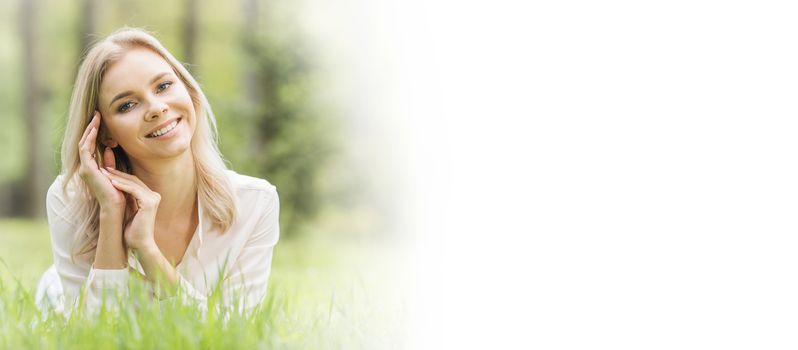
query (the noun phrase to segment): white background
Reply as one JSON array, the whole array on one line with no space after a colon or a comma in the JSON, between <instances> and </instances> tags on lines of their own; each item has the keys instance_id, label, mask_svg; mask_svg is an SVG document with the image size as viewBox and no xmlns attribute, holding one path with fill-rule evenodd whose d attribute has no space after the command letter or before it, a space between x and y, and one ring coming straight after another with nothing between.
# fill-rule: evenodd
<instances>
[{"instance_id":1,"label":"white background","mask_svg":"<svg viewBox=\"0 0 798 350\"><path fill-rule=\"evenodd\" d=\"M406 228L412 239L414 348L657 349L782 349L798 347L798 136L798 14L789 1L543 1L532 4L521 1L349 1L315 6L315 24L343 46L349 60L340 68L358 82L364 119L396 144L395 164L403 183L401 202L408 212ZM345 36L329 28L347 28Z\"/></svg>"}]
</instances>

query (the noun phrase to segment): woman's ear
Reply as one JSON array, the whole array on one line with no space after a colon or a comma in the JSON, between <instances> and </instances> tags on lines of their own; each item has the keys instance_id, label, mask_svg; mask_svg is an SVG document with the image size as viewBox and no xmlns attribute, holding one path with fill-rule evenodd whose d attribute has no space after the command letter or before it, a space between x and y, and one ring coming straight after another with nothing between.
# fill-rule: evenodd
<instances>
[{"instance_id":1,"label":"woman's ear","mask_svg":"<svg viewBox=\"0 0 798 350\"><path fill-rule=\"evenodd\" d=\"M110 138L104 139L102 143L106 146L112 148L114 148L118 146L118 143L114 140Z\"/></svg>"},{"instance_id":2,"label":"woman's ear","mask_svg":"<svg viewBox=\"0 0 798 350\"><path fill-rule=\"evenodd\" d=\"M107 147L114 148L118 146L118 144L112 137L108 131L104 126L105 125L101 124L100 127L98 134L98 139L102 141L100 142Z\"/></svg>"}]
</instances>

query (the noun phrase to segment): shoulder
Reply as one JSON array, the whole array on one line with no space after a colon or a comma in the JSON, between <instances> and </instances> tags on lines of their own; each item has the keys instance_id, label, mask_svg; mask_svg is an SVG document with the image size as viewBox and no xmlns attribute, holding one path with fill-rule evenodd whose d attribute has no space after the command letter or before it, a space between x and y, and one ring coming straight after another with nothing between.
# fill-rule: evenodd
<instances>
[{"instance_id":1,"label":"shoulder","mask_svg":"<svg viewBox=\"0 0 798 350\"><path fill-rule=\"evenodd\" d=\"M246 205L248 202L266 199L267 200L277 199L277 187L265 179L244 175L228 169L226 171L227 177L236 196L240 203Z\"/></svg>"},{"instance_id":2,"label":"shoulder","mask_svg":"<svg viewBox=\"0 0 798 350\"><path fill-rule=\"evenodd\" d=\"M235 191L276 192L276 187L267 180L238 173L230 169L226 170L227 177Z\"/></svg>"},{"instance_id":3,"label":"shoulder","mask_svg":"<svg viewBox=\"0 0 798 350\"><path fill-rule=\"evenodd\" d=\"M49 187L47 193L48 198L52 196L63 195L63 191L62 189L63 187L64 175L58 175Z\"/></svg>"},{"instance_id":4,"label":"shoulder","mask_svg":"<svg viewBox=\"0 0 798 350\"><path fill-rule=\"evenodd\" d=\"M51 229L56 226L60 227L59 223L66 225L74 225L76 211L79 205L77 195L76 197L77 187L73 180L66 188L64 188L65 176L62 174L57 176L48 189L45 204L49 223L50 221Z\"/></svg>"},{"instance_id":5,"label":"shoulder","mask_svg":"<svg viewBox=\"0 0 798 350\"><path fill-rule=\"evenodd\" d=\"M268 241L275 243L279 234L279 222L280 204L276 186L265 179L240 174L228 169L227 175L236 197L237 215L235 227L232 231L249 232L248 236L261 237L271 237Z\"/></svg>"},{"instance_id":6,"label":"shoulder","mask_svg":"<svg viewBox=\"0 0 798 350\"><path fill-rule=\"evenodd\" d=\"M67 202L68 204L70 199L75 197L76 187L73 181L66 188L66 192L64 189L65 176L62 174L57 176L48 189L46 197L46 203L48 207L55 206L65 207Z\"/></svg>"}]
</instances>

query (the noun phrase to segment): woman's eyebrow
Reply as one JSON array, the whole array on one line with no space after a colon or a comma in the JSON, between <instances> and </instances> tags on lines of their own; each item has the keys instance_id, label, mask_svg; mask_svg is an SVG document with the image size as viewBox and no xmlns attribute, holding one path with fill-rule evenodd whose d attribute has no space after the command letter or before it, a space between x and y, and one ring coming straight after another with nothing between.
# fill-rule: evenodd
<instances>
[{"instance_id":1,"label":"woman's eyebrow","mask_svg":"<svg viewBox=\"0 0 798 350\"><path fill-rule=\"evenodd\" d=\"M116 95L109 103L108 107L110 108L111 105L117 100L133 94L133 92L131 91L125 91ZM164 76L169 74L172 72L162 72L158 74L150 81L150 85L152 84Z\"/></svg>"}]
</instances>

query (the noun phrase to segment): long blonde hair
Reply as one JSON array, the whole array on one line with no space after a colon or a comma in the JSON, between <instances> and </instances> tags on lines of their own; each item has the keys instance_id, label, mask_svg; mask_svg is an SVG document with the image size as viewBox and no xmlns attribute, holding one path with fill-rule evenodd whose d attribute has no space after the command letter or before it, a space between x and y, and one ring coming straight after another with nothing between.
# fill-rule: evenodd
<instances>
[{"instance_id":1,"label":"long blonde hair","mask_svg":"<svg viewBox=\"0 0 798 350\"><path fill-rule=\"evenodd\" d=\"M216 120L209 103L197 82L183 65L154 37L141 29L133 28L122 28L95 44L87 53L79 69L71 98L70 109L61 151L62 190L68 195L67 186L74 186L78 198L72 200L74 221L78 229L73 246L72 257L95 251L99 232L99 219L100 205L96 198L90 194L89 189L77 174L80 164L78 143L94 112L98 107L100 88L105 72L109 65L119 59L129 50L142 47L147 48L159 54L171 67L187 88L195 109L197 118L197 127L191 142L191 149L196 170L198 196L204 212L210 219L212 227L223 233L233 224L236 211L232 188L226 174L227 167L218 147L218 134ZM128 172L132 169L129 159L120 146L114 149L118 169ZM97 138L95 159L102 159L101 153L105 130L101 128Z\"/></svg>"}]
</instances>

